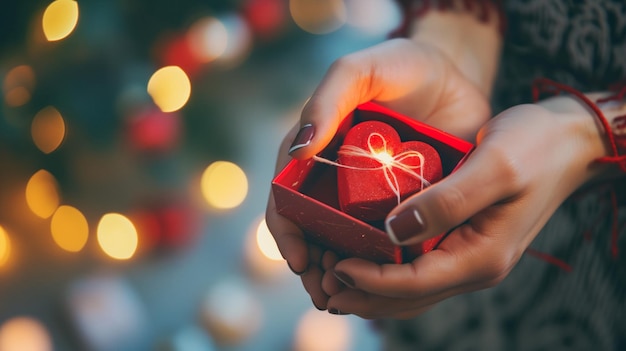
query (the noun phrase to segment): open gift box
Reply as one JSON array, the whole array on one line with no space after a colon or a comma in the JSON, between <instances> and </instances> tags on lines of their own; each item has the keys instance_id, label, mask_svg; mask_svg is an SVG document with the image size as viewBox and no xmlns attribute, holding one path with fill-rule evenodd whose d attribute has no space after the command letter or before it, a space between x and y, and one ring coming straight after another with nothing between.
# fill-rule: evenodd
<instances>
[{"instance_id":1,"label":"open gift box","mask_svg":"<svg viewBox=\"0 0 626 351\"><path fill-rule=\"evenodd\" d=\"M272 187L278 213L290 220L300 227L309 241L334 251L341 257L359 257L379 263L406 262L433 249L443 238L443 234L416 245L399 248L390 241L384 230L384 221L364 222L341 211L338 203L337 168L331 165L312 160L298 160L292 159L273 180ZM443 177L450 174L461 164L473 148L473 144L400 114L382 106L370 102L361 105L342 121L334 138L319 156L329 160L336 160L338 150L351 127L363 121L376 120L390 124L398 133L402 141L415 140L428 143L438 151L442 162Z\"/></svg>"}]
</instances>

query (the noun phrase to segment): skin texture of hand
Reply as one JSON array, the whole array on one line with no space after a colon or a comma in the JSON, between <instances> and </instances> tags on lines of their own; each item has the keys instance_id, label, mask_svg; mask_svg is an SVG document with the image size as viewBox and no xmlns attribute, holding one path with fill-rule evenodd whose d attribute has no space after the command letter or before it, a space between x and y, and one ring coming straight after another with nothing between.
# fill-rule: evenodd
<instances>
[{"instance_id":1,"label":"skin texture of hand","mask_svg":"<svg viewBox=\"0 0 626 351\"><path fill-rule=\"evenodd\" d=\"M410 263L378 265L361 259L348 259L338 262L327 262L333 269L327 271L322 279L323 290L330 297L327 306L330 312L355 314L365 318L409 318L420 314L439 301L455 295L494 286L506 277L529 245L557 208L572 192L604 171L603 167L592 165L595 158L606 155L608 151L596 122L580 104L573 100L559 97L545 101L539 105L521 105L508 109L487 123L478 133L476 149L461 168L441 181L405 201L390 213L388 219L402 213L419 213L422 231L414 232L420 226L410 227L403 244L415 243L455 228L437 249L419 257Z\"/></svg>"},{"instance_id":2,"label":"skin texture of hand","mask_svg":"<svg viewBox=\"0 0 626 351\"><path fill-rule=\"evenodd\" d=\"M285 138L279 150L276 172L283 168L290 158L287 152L301 126L312 124L315 131L307 146L291 152L291 156L300 159L310 158L324 148L334 135L341 120L360 104L372 100L404 114L469 140L474 140L478 128L490 118L490 109L486 97L479 87L470 81L436 47L426 44L419 44L407 39L395 39L344 57L334 63L304 108L300 123ZM331 253L326 253L316 246L307 244L300 229L294 224L277 214L273 198L270 194L266 215L266 221L284 258L295 273L300 274L305 288L318 308L325 309L329 295L321 288L323 274L335 264L337 258Z\"/></svg>"}]
</instances>

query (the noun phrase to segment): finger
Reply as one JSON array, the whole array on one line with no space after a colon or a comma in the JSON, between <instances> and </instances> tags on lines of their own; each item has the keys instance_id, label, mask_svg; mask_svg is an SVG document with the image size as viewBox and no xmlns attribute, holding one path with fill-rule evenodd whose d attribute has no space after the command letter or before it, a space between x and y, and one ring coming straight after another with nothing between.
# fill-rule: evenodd
<instances>
[{"instance_id":1,"label":"finger","mask_svg":"<svg viewBox=\"0 0 626 351\"><path fill-rule=\"evenodd\" d=\"M337 314L353 314L366 319L395 318L405 319L416 316L424 312L430 308L437 302L447 297L435 298L428 300L397 299L368 293L360 290L346 289L340 293L329 298L327 305L329 313L337 312Z\"/></svg>"},{"instance_id":2,"label":"finger","mask_svg":"<svg viewBox=\"0 0 626 351\"><path fill-rule=\"evenodd\" d=\"M278 214L273 195L270 194L265 216L267 225L272 235L283 258L286 260L289 267L295 274L300 275L305 272L309 264L308 248L302 232L295 224Z\"/></svg>"},{"instance_id":3,"label":"finger","mask_svg":"<svg viewBox=\"0 0 626 351\"><path fill-rule=\"evenodd\" d=\"M501 240L495 240L490 236L474 231L469 223L458 228L450 234L438 249L427 253L406 264L388 264L380 265L361 259L349 259L339 262L335 268L335 273L339 280L346 281L354 288L373 294L396 298L424 299L430 303L438 301L442 297L472 291L495 285L507 274L518 256L517 250L508 251L502 248Z\"/></svg>"},{"instance_id":4,"label":"finger","mask_svg":"<svg viewBox=\"0 0 626 351\"><path fill-rule=\"evenodd\" d=\"M442 180L426 189L410 197L391 211L386 220L385 225L387 233L394 244L401 245L407 245L416 244L445 232L459 225L480 211L496 203L513 195L517 190L515 165L509 160L503 147L484 143L479 145L462 167Z\"/></svg>"},{"instance_id":5,"label":"finger","mask_svg":"<svg viewBox=\"0 0 626 351\"><path fill-rule=\"evenodd\" d=\"M311 266L304 275L301 276L301 280L304 287L306 291L310 296L313 303L317 309L321 310L325 310L327 306L328 296L323 290L321 286L322 279L324 272L317 266Z\"/></svg>"},{"instance_id":6,"label":"finger","mask_svg":"<svg viewBox=\"0 0 626 351\"><path fill-rule=\"evenodd\" d=\"M332 296L337 294L344 290L346 287L342 282L338 280L334 274L334 270L327 270L324 275L322 279L322 289L328 296Z\"/></svg>"}]
</instances>

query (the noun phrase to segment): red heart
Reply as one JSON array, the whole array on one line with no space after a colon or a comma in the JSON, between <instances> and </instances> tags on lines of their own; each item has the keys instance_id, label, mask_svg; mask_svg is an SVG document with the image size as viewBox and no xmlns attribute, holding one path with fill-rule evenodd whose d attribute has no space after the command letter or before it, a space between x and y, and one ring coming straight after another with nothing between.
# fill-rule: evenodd
<instances>
[{"instance_id":1,"label":"red heart","mask_svg":"<svg viewBox=\"0 0 626 351\"><path fill-rule=\"evenodd\" d=\"M391 210L398 205L398 194L394 191L394 187L402 200L442 178L442 169L441 160L438 153L432 146L420 141L410 141L402 142L396 130L388 124L378 121L365 121L354 126L348 131L338 155L338 162L344 166L337 169L337 180L340 209L353 217L366 221L376 221L384 219ZM423 155L423 165L420 158L417 153ZM393 157L393 163L385 163L385 159L390 161ZM413 174L402 169L413 170ZM376 156L382 152L385 157ZM422 181L416 174L422 177L426 182ZM387 164L386 170L381 167Z\"/></svg>"}]
</instances>

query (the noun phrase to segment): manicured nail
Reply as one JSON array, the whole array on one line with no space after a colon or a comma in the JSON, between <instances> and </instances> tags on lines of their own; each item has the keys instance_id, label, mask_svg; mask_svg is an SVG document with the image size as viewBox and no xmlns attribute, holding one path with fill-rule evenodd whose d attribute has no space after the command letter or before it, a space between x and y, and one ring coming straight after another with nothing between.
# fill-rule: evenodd
<instances>
[{"instance_id":1,"label":"manicured nail","mask_svg":"<svg viewBox=\"0 0 626 351\"><path fill-rule=\"evenodd\" d=\"M334 273L335 277L345 285L350 288L354 288L355 286L355 284L353 278L346 274L346 273L338 271L334 271Z\"/></svg>"},{"instance_id":2,"label":"manicured nail","mask_svg":"<svg viewBox=\"0 0 626 351\"><path fill-rule=\"evenodd\" d=\"M320 310L318 311L323 311L327 309L323 308L322 308L317 305L313 299L311 299L312 302L316 309Z\"/></svg>"},{"instance_id":3,"label":"manicured nail","mask_svg":"<svg viewBox=\"0 0 626 351\"><path fill-rule=\"evenodd\" d=\"M306 273L307 269L306 268L302 271L297 271L293 269L293 268L287 260L287 262L288 266L291 271L295 274L299 276L300 276Z\"/></svg>"},{"instance_id":4,"label":"manicured nail","mask_svg":"<svg viewBox=\"0 0 626 351\"><path fill-rule=\"evenodd\" d=\"M344 313L339 310L334 308L331 308L327 311L331 314L336 315L347 315L347 313Z\"/></svg>"},{"instance_id":5,"label":"manicured nail","mask_svg":"<svg viewBox=\"0 0 626 351\"><path fill-rule=\"evenodd\" d=\"M425 228L425 224L418 211L414 209L408 209L388 218L385 223L387 233L393 243L397 245L401 245L407 241L417 236L423 232Z\"/></svg>"},{"instance_id":6,"label":"manicured nail","mask_svg":"<svg viewBox=\"0 0 626 351\"><path fill-rule=\"evenodd\" d=\"M288 152L290 154L293 152L310 144L315 132L315 127L311 124L307 124L302 126L295 138Z\"/></svg>"}]
</instances>

